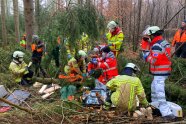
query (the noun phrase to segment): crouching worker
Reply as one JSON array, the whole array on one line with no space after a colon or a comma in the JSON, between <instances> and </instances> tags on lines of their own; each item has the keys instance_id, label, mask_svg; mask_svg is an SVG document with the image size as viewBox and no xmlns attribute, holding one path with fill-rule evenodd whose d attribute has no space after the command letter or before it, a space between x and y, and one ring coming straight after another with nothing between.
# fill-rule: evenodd
<instances>
[{"instance_id":1,"label":"crouching worker","mask_svg":"<svg viewBox=\"0 0 186 124\"><path fill-rule=\"evenodd\" d=\"M145 91L144 93L144 89L139 78L134 76L137 71L139 71L139 69L136 65L132 63L128 63L125 67L122 73L124 75L119 75L110 80L106 85L112 92L110 99L113 105L117 107L124 112L132 112L136 110L137 105L137 101L136 97L138 97L140 103L143 107L147 107L149 104L146 98ZM109 102L106 102L107 107L109 106Z\"/></svg>"},{"instance_id":2,"label":"crouching worker","mask_svg":"<svg viewBox=\"0 0 186 124\"><path fill-rule=\"evenodd\" d=\"M13 59L11 63L10 64L9 69L12 73L15 79L15 82L20 84L23 85L28 85L32 83L30 82L32 77L33 77L33 73L29 68L29 66L32 64L27 65L24 61L23 59L24 55L25 54L21 51L15 51L13 54Z\"/></svg>"}]
</instances>

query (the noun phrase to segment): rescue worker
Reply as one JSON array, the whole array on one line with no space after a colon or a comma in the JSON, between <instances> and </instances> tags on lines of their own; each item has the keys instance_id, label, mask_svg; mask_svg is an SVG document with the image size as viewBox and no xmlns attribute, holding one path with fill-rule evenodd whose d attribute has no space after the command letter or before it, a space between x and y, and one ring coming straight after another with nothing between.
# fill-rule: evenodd
<instances>
[{"instance_id":1,"label":"rescue worker","mask_svg":"<svg viewBox=\"0 0 186 124\"><path fill-rule=\"evenodd\" d=\"M118 26L118 24L114 21L110 21L107 26L107 27L109 30L109 31L106 35L108 42L108 44L112 52L114 52L114 55L117 57L124 39L124 35L122 31Z\"/></svg>"},{"instance_id":2,"label":"rescue worker","mask_svg":"<svg viewBox=\"0 0 186 124\"><path fill-rule=\"evenodd\" d=\"M87 61L88 61L86 52L82 50L79 50L78 52L78 56L77 54L76 59L78 63L78 65L82 73L82 76L85 77L86 77L87 73L86 75L87 70L86 69L86 65Z\"/></svg>"},{"instance_id":3,"label":"rescue worker","mask_svg":"<svg viewBox=\"0 0 186 124\"><path fill-rule=\"evenodd\" d=\"M26 48L26 35L23 35L22 38L21 42L20 40L20 44L25 50Z\"/></svg>"},{"instance_id":4,"label":"rescue worker","mask_svg":"<svg viewBox=\"0 0 186 124\"><path fill-rule=\"evenodd\" d=\"M24 55L25 54L21 51L15 51L13 54L13 59L11 63L10 64L9 69L13 75L14 78L16 83L19 83L21 85L28 85L32 83L30 82L32 77L33 77L33 73L29 68L30 64L29 66L25 63L23 59Z\"/></svg>"},{"instance_id":5,"label":"rescue worker","mask_svg":"<svg viewBox=\"0 0 186 124\"><path fill-rule=\"evenodd\" d=\"M110 50L109 46L107 46L103 48L102 51L102 60L104 60L98 63L98 68L102 68L104 73L105 82L106 82L111 79L115 76L119 75L118 74L117 63L116 57L115 59L114 53Z\"/></svg>"},{"instance_id":6,"label":"rescue worker","mask_svg":"<svg viewBox=\"0 0 186 124\"><path fill-rule=\"evenodd\" d=\"M32 55L32 61L35 67L35 73L34 71L35 75L39 76L39 68L42 73L44 77L46 77L46 73L44 71L41 66L41 62L43 54L44 47L44 43L39 39L38 35L33 35L32 38L33 41L31 45Z\"/></svg>"},{"instance_id":7,"label":"rescue worker","mask_svg":"<svg viewBox=\"0 0 186 124\"><path fill-rule=\"evenodd\" d=\"M58 36L57 41L54 48L53 47L52 53L52 57L55 61L56 68L57 67L61 66L60 65L59 61L60 51L60 45L61 41L60 36Z\"/></svg>"},{"instance_id":8,"label":"rescue worker","mask_svg":"<svg viewBox=\"0 0 186 124\"><path fill-rule=\"evenodd\" d=\"M83 56L78 54L78 55L74 57L69 54L68 55L68 62L64 69L64 72L68 75L73 74L71 73L76 74L78 74L83 76L84 78L86 75L86 64Z\"/></svg>"},{"instance_id":9,"label":"rescue worker","mask_svg":"<svg viewBox=\"0 0 186 124\"><path fill-rule=\"evenodd\" d=\"M139 70L140 72L140 70L135 64L131 63L127 63L123 71L123 75L119 75L110 80L106 85L108 89L109 89L112 91L111 98L110 96L112 104L121 109L123 110L121 111L128 111L130 112L136 110L137 102L136 96L138 98L140 103L143 107L147 107L149 104L146 98L145 92L141 82L139 78L134 76ZM107 104L108 106L108 103Z\"/></svg>"},{"instance_id":10,"label":"rescue worker","mask_svg":"<svg viewBox=\"0 0 186 124\"><path fill-rule=\"evenodd\" d=\"M80 49L81 49L87 52L89 50L88 46L88 42L89 38L87 34L83 32L81 36L80 45Z\"/></svg>"},{"instance_id":11,"label":"rescue worker","mask_svg":"<svg viewBox=\"0 0 186 124\"><path fill-rule=\"evenodd\" d=\"M175 47L175 53L176 57L186 58L186 21L185 19L182 23L182 25L180 29L178 29L174 36L173 40L172 41L172 47Z\"/></svg>"},{"instance_id":12,"label":"rescue worker","mask_svg":"<svg viewBox=\"0 0 186 124\"><path fill-rule=\"evenodd\" d=\"M143 53L143 58L146 62L150 63L150 71L154 78L151 85L151 97L152 105L158 102L159 106L158 110L159 109L163 117L167 118L168 120L169 118L171 119L175 118L173 114L170 109L169 105L167 103L165 96L165 80L167 79L171 72L171 64L170 55L171 50L169 42L163 39L162 34L163 34L163 30L159 30L161 29L157 26L151 26L145 30L145 34L149 36L148 42L150 43L150 51L145 53Z\"/></svg>"}]
</instances>

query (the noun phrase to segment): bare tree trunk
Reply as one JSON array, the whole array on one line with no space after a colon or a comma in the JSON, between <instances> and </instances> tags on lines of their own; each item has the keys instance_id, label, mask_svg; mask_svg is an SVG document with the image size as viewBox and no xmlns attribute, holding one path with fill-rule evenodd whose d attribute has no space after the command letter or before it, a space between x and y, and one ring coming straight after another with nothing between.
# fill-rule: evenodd
<instances>
[{"instance_id":1,"label":"bare tree trunk","mask_svg":"<svg viewBox=\"0 0 186 124\"><path fill-rule=\"evenodd\" d=\"M40 9L40 0L36 0L35 3L35 33L37 33L38 35L40 28L39 23Z\"/></svg>"},{"instance_id":2,"label":"bare tree trunk","mask_svg":"<svg viewBox=\"0 0 186 124\"><path fill-rule=\"evenodd\" d=\"M153 14L154 16L153 12L154 14L155 5L156 5L154 1L151 2L153 2L152 7L151 13L150 16L150 25L153 25Z\"/></svg>"},{"instance_id":3,"label":"bare tree trunk","mask_svg":"<svg viewBox=\"0 0 186 124\"><path fill-rule=\"evenodd\" d=\"M7 44L7 36L6 25L5 20L6 22L5 9L5 0L1 0L1 14L2 28L2 39L5 44Z\"/></svg>"},{"instance_id":4,"label":"bare tree trunk","mask_svg":"<svg viewBox=\"0 0 186 124\"><path fill-rule=\"evenodd\" d=\"M102 14L103 12L103 0L101 0L100 6L100 10Z\"/></svg>"},{"instance_id":5,"label":"bare tree trunk","mask_svg":"<svg viewBox=\"0 0 186 124\"><path fill-rule=\"evenodd\" d=\"M15 41L19 42L20 41L20 37L19 26L19 13L18 4L18 0L13 0L14 16L14 20L15 30Z\"/></svg>"},{"instance_id":6,"label":"bare tree trunk","mask_svg":"<svg viewBox=\"0 0 186 124\"><path fill-rule=\"evenodd\" d=\"M138 15L137 20L137 24L136 37L136 41L135 39L136 42L134 46L134 51L136 51L138 46L139 40L140 28L141 16L141 12L142 0L138 0L138 9L137 13L138 11L137 15Z\"/></svg>"},{"instance_id":7,"label":"bare tree trunk","mask_svg":"<svg viewBox=\"0 0 186 124\"><path fill-rule=\"evenodd\" d=\"M27 41L29 48L30 46L32 41L33 29L33 20L34 22L33 17L34 19L33 14L33 0L24 0L24 8L25 22L25 30L27 35L26 36L28 43Z\"/></svg>"},{"instance_id":8,"label":"bare tree trunk","mask_svg":"<svg viewBox=\"0 0 186 124\"><path fill-rule=\"evenodd\" d=\"M83 4L83 0L78 0L78 4L82 5Z\"/></svg>"}]
</instances>

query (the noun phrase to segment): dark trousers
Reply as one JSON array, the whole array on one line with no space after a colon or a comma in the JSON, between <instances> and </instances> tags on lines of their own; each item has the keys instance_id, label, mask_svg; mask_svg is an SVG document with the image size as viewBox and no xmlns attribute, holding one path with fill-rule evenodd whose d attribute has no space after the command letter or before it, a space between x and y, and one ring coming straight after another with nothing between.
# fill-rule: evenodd
<instances>
[{"instance_id":1,"label":"dark trousers","mask_svg":"<svg viewBox=\"0 0 186 124\"><path fill-rule=\"evenodd\" d=\"M33 71L29 70L28 71L30 72L24 75L23 76L20 83L22 85L30 85L31 84L30 80L33 76Z\"/></svg>"},{"instance_id":2,"label":"dark trousers","mask_svg":"<svg viewBox=\"0 0 186 124\"><path fill-rule=\"evenodd\" d=\"M175 51L176 50L175 56L176 55L176 57L186 58L186 42L182 45L182 42L180 42L180 43L178 42L178 43L176 43ZM181 44L182 46L180 47ZM179 48L180 47L180 48ZM179 48L179 49L178 48ZM177 50L178 49L178 50Z\"/></svg>"}]
</instances>

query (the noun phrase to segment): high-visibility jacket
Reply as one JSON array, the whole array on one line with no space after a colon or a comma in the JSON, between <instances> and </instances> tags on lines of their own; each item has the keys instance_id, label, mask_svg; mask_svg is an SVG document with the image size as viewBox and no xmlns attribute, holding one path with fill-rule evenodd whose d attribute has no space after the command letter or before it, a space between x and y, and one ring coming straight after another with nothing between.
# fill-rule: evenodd
<instances>
[{"instance_id":1,"label":"high-visibility jacket","mask_svg":"<svg viewBox=\"0 0 186 124\"><path fill-rule=\"evenodd\" d=\"M134 77L125 75L119 75L109 81L106 85L110 90L114 91L116 91L112 93L111 98L112 103L116 106L120 106L127 111L134 111L136 108L137 101L136 100L136 96L137 96L141 104L145 107L148 105L148 100L147 102L146 96L144 90L144 89L140 80L138 77Z\"/></svg>"},{"instance_id":2,"label":"high-visibility jacket","mask_svg":"<svg viewBox=\"0 0 186 124\"><path fill-rule=\"evenodd\" d=\"M83 34L81 37L80 43L79 46L80 44L80 49L84 50L84 51L88 52L89 49L90 51L90 45L88 45L89 38L87 34Z\"/></svg>"},{"instance_id":3,"label":"high-visibility jacket","mask_svg":"<svg viewBox=\"0 0 186 124\"><path fill-rule=\"evenodd\" d=\"M151 74L158 76L163 76L170 75L171 69L171 59L170 61L171 51L170 44L165 40L163 40L162 36L159 36L155 37L152 41L151 46L150 53L146 60L146 61L150 63L150 70Z\"/></svg>"},{"instance_id":4,"label":"high-visibility jacket","mask_svg":"<svg viewBox=\"0 0 186 124\"><path fill-rule=\"evenodd\" d=\"M105 76L106 80L109 80L115 76L117 76L118 75L117 62L116 58L114 57L113 52L109 52L108 54L107 52L107 56L105 60L106 61L102 61L98 63L98 68L102 68Z\"/></svg>"},{"instance_id":5,"label":"high-visibility jacket","mask_svg":"<svg viewBox=\"0 0 186 124\"><path fill-rule=\"evenodd\" d=\"M81 69L79 70L83 73L86 73L86 62L84 58L82 61L81 59L78 63L78 67Z\"/></svg>"},{"instance_id":6,"label":"high-visibility jacket","mask_svg":"<svg viewBox=\"0 0 186 124\"><path fill-rule=\"evenodd\" d=\"M64 68L64 72L69 75L71 72L71 70L75 70L76 73L81 74L81 72L76 59L73 57L68 61L68 62L66 66Z\"/></svg>"},{"instance_id":7,"label":"high-visibility jacket","mask_svg":"<svg viewBox=\"0 0 186 124\"><path fill-rule=\"evenodd\" d=\"M111 51L119 51L123 42L124 38L124 35L121 29L120 28L116 28L116 30L115 31L111 33L112 32L107 33L107 35L106 36L108 40L108 44L112 44L112 46L110 46Z\"/></svg>"},{"instance_id":8,"label":"high-visibility jacket","mask_svg":"<svg viewBox=\"0 0 186 124\"><path fill-rule=\"evenodd\" d=\"M26 71L26 67L27 65L24 61L20 64L19 64L15 61L13 60L10 64L9 69L13 75L14 78L16 83L22 82L21 81L21 80L23 76L24 75L28 73L29 73L27 69Z\"/></svg>"},{"instance_id":9,"label":"high-visibility jacket","mask_svg":"<svg viewBox=\"0 0 186 124\"><path fill-rule=\"evenodd\" d=\"M174 36L173 40L172 41L172 46L175 46L176 43L181 42L185 42L186 44L186 30L178 29Z\"/></svg>"},{"instance_id":10,"label":"high-visibility jacket","mask_svg":"<svg viewBox=\"0 0 186 124\"><path fill-rule=\"evenodd\" d=\"M92 70L96 70L98 67L99 66L94 64L90 62L88 63L88 67L87 71L90 72ZM106 84L106 82L104 78L104 75L100 75L99 79L98 77L99 82L104 83L102 84Z\"/></svg>"},{"instance_id":11,"label":"high-visibility jacket","mask_svg":"<svg viewBox=\"0 0 186 124\"><path fill-rule=\"evenodd\" d=\"M87 66L87 71L89 72L94 69L97 69L98 66L97 65L90 62L89 62Z\"/></svg>"},{"instance_id":12,"label":"high-visibility jacket","mask_svg":"<svg viewBox=\"0 0 186 124\"><path fill-rule=\"evenodd\" d=\"M75 56L75 48L71 48L67 40L65 43L66 51L67 49L67 54L69 54L73 56Z\"/></svg>"},{"instance_id":13,"label":"high-visibility jacket","mask_svg":"<svg viewBox=\"0 0 186 124\"><path fill-rule=\"evenodd\" d=\"M43 47L41 46L42 47L38 47L34 42L31 46L31 48L32 52L36 50L36 51L40 53L43 52Z\"/></svg>"},{"instance_id":14,"label":"high-visibility jacket","mask_svg":"<svg viewBox=\"0 0 186 124\"><path fill-rule=\"evenodd\" d=\"M24 48L26 48L26 41L25 40L21 40L20 43L20 45Z\"/></svg>"},{"instance_id":15,"label":"high-visibility jacket","mask_svg":"<svg viewBox=\"0 0 186 124\"><path fill-rule=\"evenodd\" d=\"M149 42L145 41L142 39L140 45L142 51L146 51L150 50L150 46Z\"/></svg>"}]
</instances>

